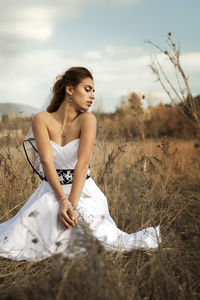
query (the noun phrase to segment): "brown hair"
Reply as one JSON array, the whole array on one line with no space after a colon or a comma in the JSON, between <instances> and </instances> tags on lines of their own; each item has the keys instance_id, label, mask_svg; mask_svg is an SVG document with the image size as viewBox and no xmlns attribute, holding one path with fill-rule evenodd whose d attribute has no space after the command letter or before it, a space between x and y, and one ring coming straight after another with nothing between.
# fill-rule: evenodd
<instances>
[{"instance_id":1,"label":"brown hair","mask_svg":"<svg viewBox=\"0 0 200 300\"><path fill-rule=\"evenodd\" d=\"M57 111L63 101L65 97L66 92L65 89L66 85L71 85L74 87L80 83L83 79L89 77L93 80L93 77L91 73L87 68L83 67L72 67L69 69L62 75L57 76L56 79L57 79L53 87L53 97L47 109L48 112L53 112Z\"/></svg>"}]
</instances>

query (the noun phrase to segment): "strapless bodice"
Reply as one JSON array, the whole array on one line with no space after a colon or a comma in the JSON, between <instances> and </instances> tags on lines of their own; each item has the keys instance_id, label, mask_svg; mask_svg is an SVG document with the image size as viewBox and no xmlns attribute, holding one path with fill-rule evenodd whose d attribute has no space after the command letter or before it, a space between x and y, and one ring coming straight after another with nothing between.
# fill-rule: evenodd
<instances>
[{"instance_id":1,"label":"strapless bodice","mask_svg":"<svg viewBox=\"0 0 200 300\"><path fill-rule=\"evenodd\" d=\"M65 146L61 146L52 141L50 141L52 146L53 152L54 165L56 169L74 169L78 160L78 148L80 139L76 139L68 143Z\"/></svg>"},{"instance_id":2,"label":"strapless bodice","mask_svg":"<svg viewBox=\"0 0 200 300\"><path fill-rule=\"evenodd\" d=\"M50 142L52 146L53 155L54 165L55 169L60 170L67 170L72 169L74 170L76 165L78 161L78 153L80 138L78 138L71 141L65 145L64 146L60 146L60 145L51 140L50 141ZM40 173L44 174L41 162L39 168ZM87 174L90 175L90 168L88 165L88 170ZM91 152L91 156L92 158L92 154Z\"/></svg>"},{"instance_id":3,"label":"strapless bodice","mask_svg":"<svg viewBox=\"0 0 200 300\"><path fill-rule=\"evenodd\" d=\"M53 152L54 165L56 169L74 169L78 160L78 148L80 140L80 138L73 140L65 145L63 146L61 146L56 143L52 141L50 141L52 146Z\"/></svg>"}]
</instances>

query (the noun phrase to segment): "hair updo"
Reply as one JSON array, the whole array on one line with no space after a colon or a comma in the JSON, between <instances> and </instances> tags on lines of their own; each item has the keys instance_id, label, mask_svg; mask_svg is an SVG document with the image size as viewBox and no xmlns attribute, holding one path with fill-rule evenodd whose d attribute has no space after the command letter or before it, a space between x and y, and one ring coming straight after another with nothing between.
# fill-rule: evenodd
<instances>
[{"instance_id":1,"label":"hair updo","mask_svg":"<svg viewBox=\"0 0 200 300\"><path fill-rule=\"evenodd\" d=\"M56 77L56 81L53 87L53 97L48 107L47 106L47 111L51 113L57 111L63 101L64 101L65 97L66 91L65 92L66 85L70 85L74 87L79 84L82 80L88 77L90 77L93 81L93 77L91 73L87 68L83 67L71 67L62 75L60 75Z\"/></svg>"}]
</instances>

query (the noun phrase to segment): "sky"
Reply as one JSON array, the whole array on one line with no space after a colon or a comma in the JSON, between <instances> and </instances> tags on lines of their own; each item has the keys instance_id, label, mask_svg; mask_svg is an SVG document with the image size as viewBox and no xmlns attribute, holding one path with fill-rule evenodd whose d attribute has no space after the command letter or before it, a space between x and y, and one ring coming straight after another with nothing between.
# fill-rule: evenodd
<instances>
[{"instance_id":1,"label":"sky","mask_svg":"<svg viewBox=\"0 0 200 300\"><path fill-rule=\"evenodd\" d=\"M127 97L132 91L145 96L144 107L148 104L155 105L161 102L168 103L169 99L160 85L156 80L149 67L152 55L160 56L159 51L144 41L149 40L165 48L168 31L171 32L176 42L180 42L181 52L181 62L185 72L188 77L190 86L194 95L199 94L200 70L200 28L199 23L200 1L194 0L63 0L0 0L0 102L12 102L25 104L40 108L42 104L50 92L56 77L72 66L83 66L88 68L93 74L95 86L95 98L92 109L99 109L112 113L119 104L123 96ZM173 78L173 73L165 59L163 63L170 78Z\"/></svg>"}]
</instances>

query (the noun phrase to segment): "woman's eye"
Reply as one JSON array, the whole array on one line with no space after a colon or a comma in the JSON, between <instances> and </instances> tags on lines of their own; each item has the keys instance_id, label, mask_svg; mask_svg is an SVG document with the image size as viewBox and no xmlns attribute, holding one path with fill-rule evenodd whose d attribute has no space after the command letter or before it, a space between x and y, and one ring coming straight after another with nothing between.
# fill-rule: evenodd
<instances>
[{"instance_id":1,"label":"woman's eye","mask_svg":"<svg viewBox=\"0 0 200 300\"><path fill-rule=\"evenodd\" d=\"M87 87L84 89L88 92L91 90L89 89L91 88Z\"/></svg>"}]
</instances>

